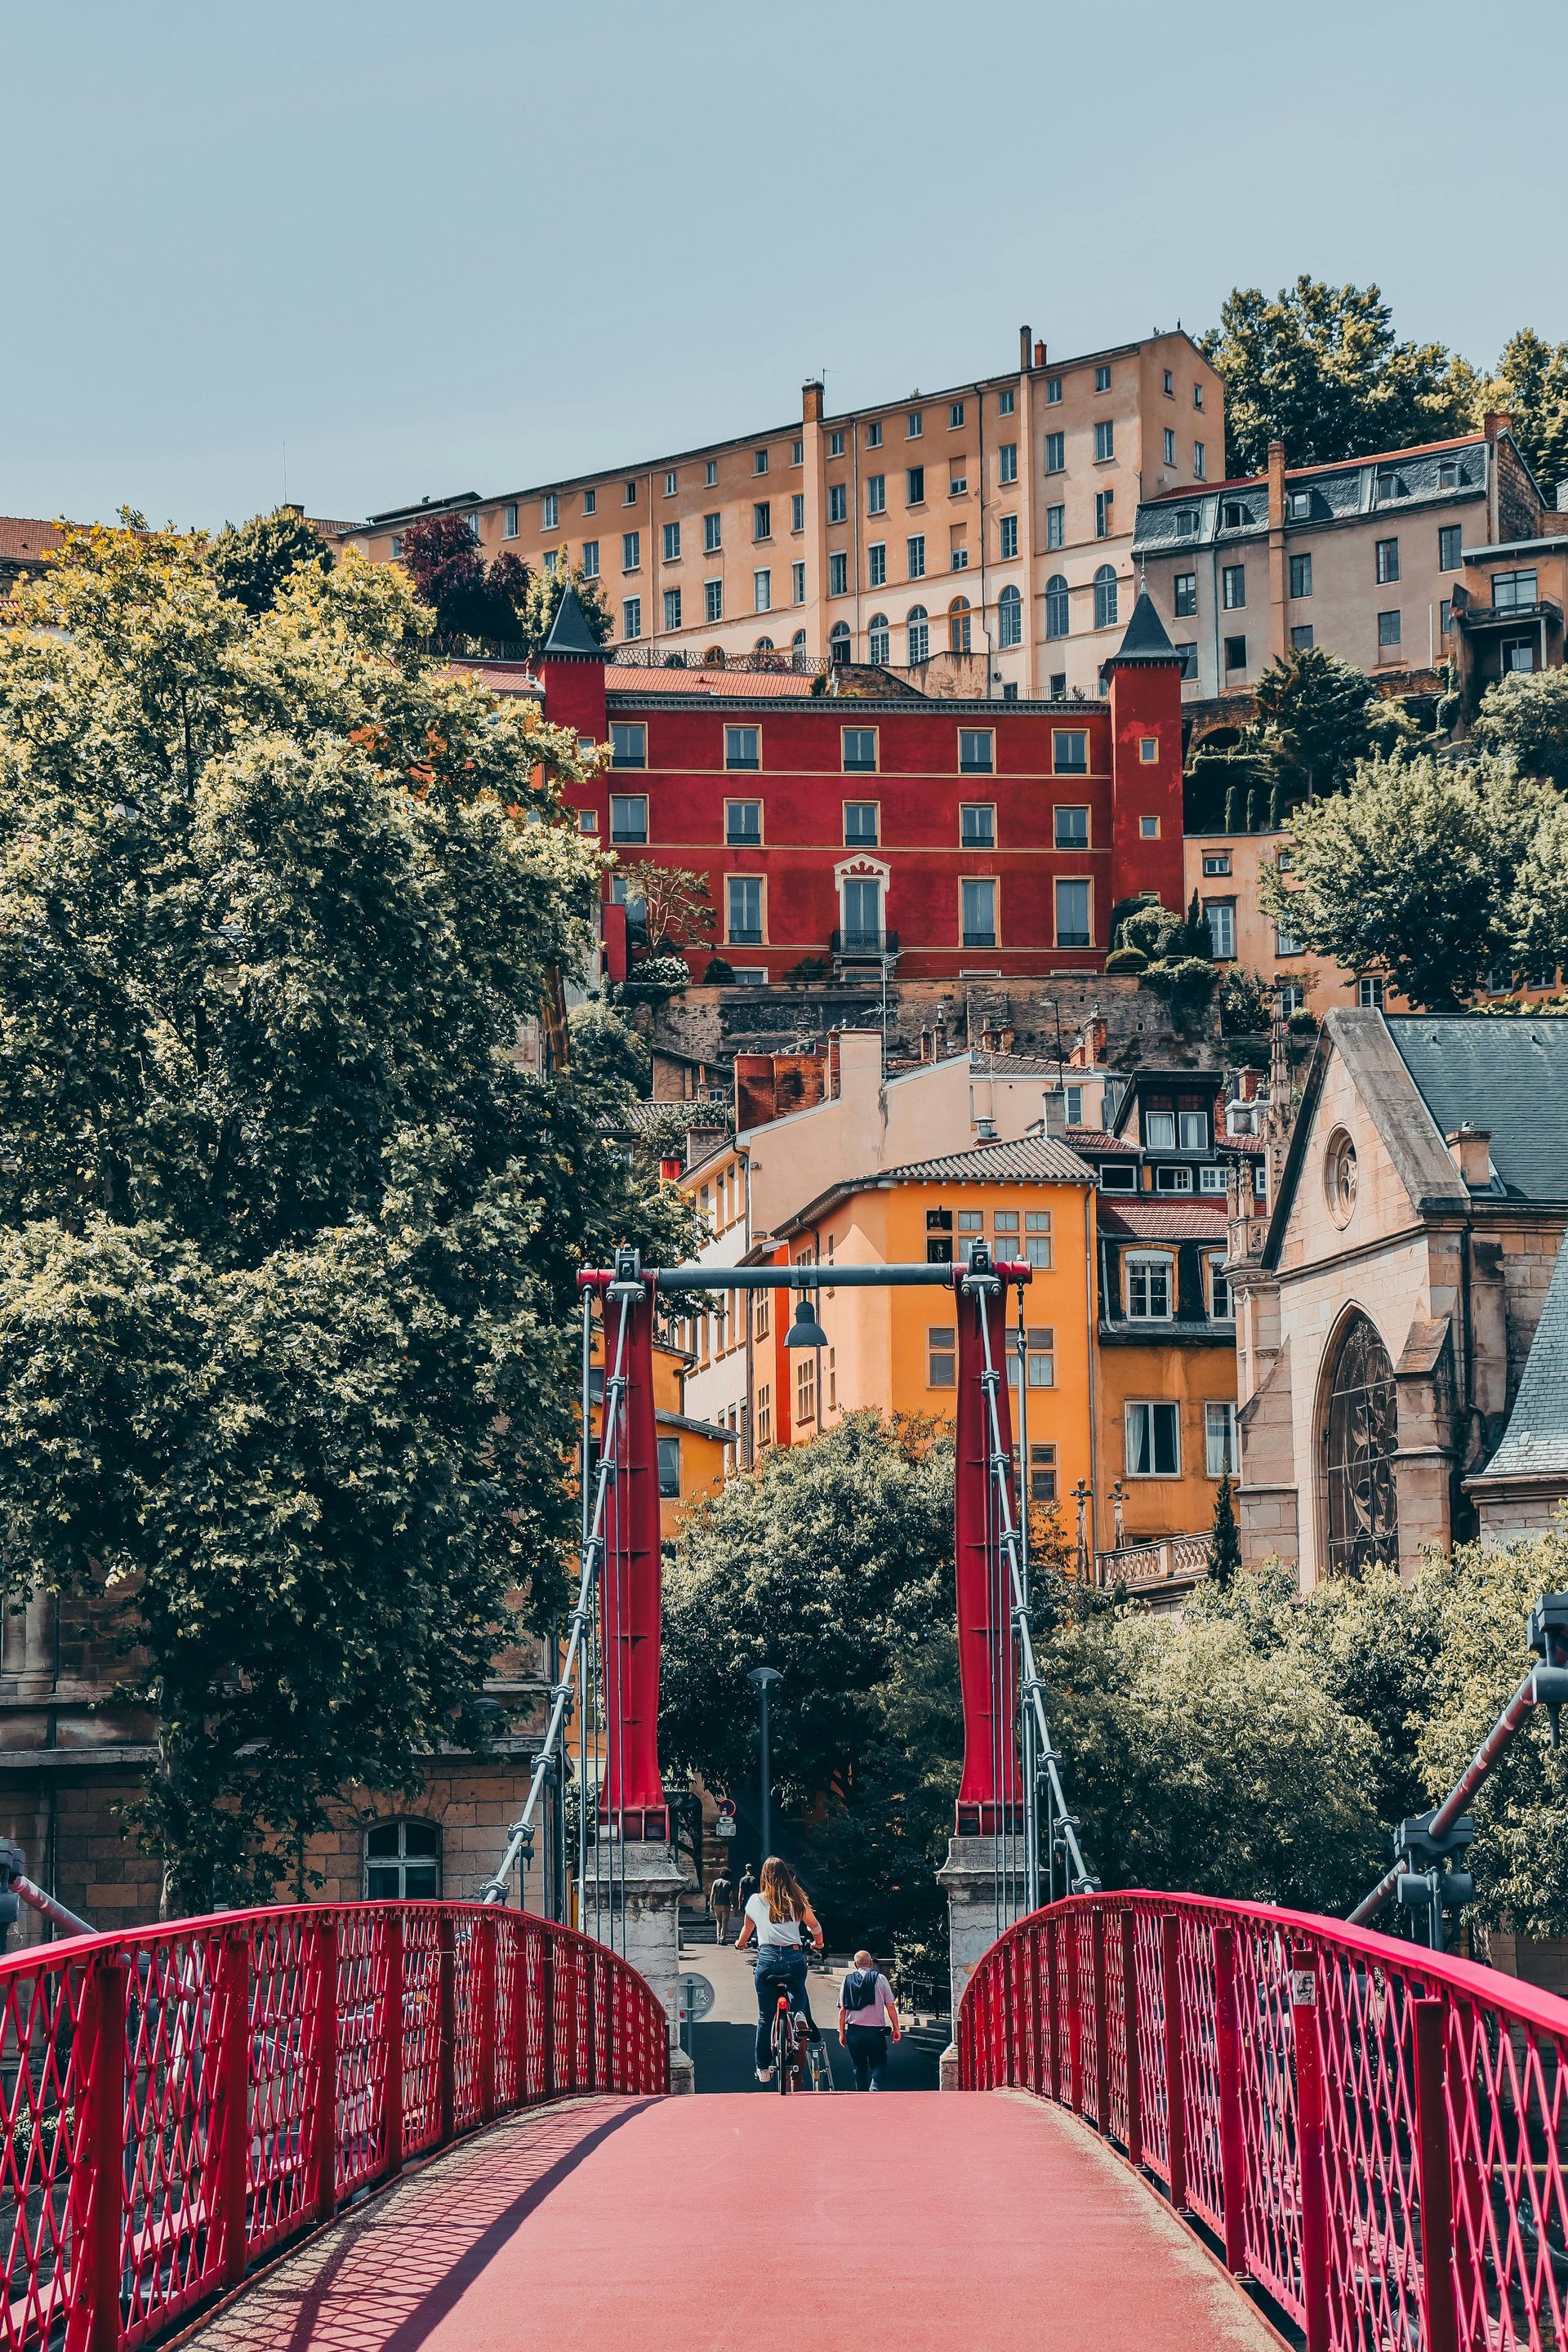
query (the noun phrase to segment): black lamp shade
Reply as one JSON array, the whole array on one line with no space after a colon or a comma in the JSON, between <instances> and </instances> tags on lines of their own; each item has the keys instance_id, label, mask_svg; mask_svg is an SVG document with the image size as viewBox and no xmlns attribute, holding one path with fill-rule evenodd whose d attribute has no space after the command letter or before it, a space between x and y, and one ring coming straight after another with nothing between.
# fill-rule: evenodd
<instances>
[{"instance_id":1,"label":"black lamp shade","mask_svg":"<svg viewBox=\"0 0 1568 2352\"><path fill-rule=\"evenodd\" d=\"M803 1295L797 1304L794 1319L785 1339L785 1348L822 1348L827 1344L826 1336L816 1318L810 1298Z\"/></svg>"}]
</instances>

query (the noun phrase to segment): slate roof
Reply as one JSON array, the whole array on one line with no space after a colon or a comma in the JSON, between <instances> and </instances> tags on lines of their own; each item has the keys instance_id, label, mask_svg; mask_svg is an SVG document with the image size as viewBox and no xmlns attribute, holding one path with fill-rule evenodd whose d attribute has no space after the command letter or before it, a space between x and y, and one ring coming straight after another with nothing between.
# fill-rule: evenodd
<instances>
[{"instance_id":1,"label":"slate roof","mask_svg":"<svg viewBox=\"0 0 1568 2352\"><path fill-rule=\"evenodd\" d=\"M1387 1031L1441 1137L1467 1123L1491 1133L1491 1161L1506 1198L1546 1202L1568 1201L1568 1020L1554 1018L1402 1015L1386 1017Z\"/></svg>"},{"instance_id":2,"label":"slate roof","mask_svg":"<svg viewBox=\"0 0 1568 2352\"><path fill-rule=\"evenodd\" d=\"M1560 1249L1542 1315L1505 1433L1481 1475L1482 1480L1512 1476L1568 1475L1568 1236Z\"/></svg>"},{"instance_id":3,"label":"slate roof","mask_svg":"<svg viewBox=\"0 0 1568 2352\"><path fill-rule=\"evenodd\" d=\"M590 629L574 589L568 583L558 606L542 650L543 656L585 656L604 658L603 649Z\"/></svg>"},{"instance_id":4,"label":"slate roof","mask_svg":"<svg viewBox=\"0 0 1568 2352\"><path fill-rule=\"evenodd\" d=\"M1115 663L1179 659L1160 615L1146 591L1141 590L1121 646L1113 658Z\"/></svg>"},{"instance_id":5,"label":"slate roof","mask_svg":"<svg viewBox=\"0 0 1568 2352\"><path fill-rule=\"evenodd\" d=\"M1178 1202L1100 1196L1097 1223L1102 1235L1131 1240L1176 1242L1189 1239L1222 1244L1226 1239L1227 1204L1222 1198Z\"/></svg>"}]
</instances>

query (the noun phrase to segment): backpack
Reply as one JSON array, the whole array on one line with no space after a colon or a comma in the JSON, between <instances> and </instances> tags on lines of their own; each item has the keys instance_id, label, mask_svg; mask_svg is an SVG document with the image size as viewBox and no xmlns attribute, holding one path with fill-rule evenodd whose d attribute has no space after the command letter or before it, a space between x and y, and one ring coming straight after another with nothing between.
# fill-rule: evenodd
<instances>
[{"instance_id":1,"label":"backpack","mask_svg":"<svg viewBox=\"0 0 1568 2352\"><path fill-rule=\"evenodd\" d=\"M846 2012L852 2012L872 2005L877 1999L877 1986L879 1970L873 1966L870 1969L856 1969L851 1971L845 1981L843 2003Z\"/></svg>"}]
</instances>

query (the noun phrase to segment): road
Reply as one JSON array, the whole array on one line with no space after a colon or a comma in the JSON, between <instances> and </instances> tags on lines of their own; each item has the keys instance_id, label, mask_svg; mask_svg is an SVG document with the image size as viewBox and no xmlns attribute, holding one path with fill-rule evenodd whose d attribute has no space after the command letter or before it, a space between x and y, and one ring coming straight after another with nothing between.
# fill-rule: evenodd
<instances>
[{"instance_id":1,"label":"road","mask_svg":"<svg viewBox=\"0 0 1568 2352\"><path fill-rule=\"evenodd\" d=\"M700 1944L682 1948L681 1967L702 1974L714 1986L716 2002L707 2020L694 2029L692 2053L698 2093L765 2093L754 2075L754 2037L757 2011L750 1952ZM837 2040L837 1994L844 1969L837 1963L828 1976L813 1969L807 1984L813 2016L825 2032L836 2089L853 2092L853 2069ZM931 2091L937 2087L937 2056L905 2040L891 2050L886 2084L888 2091Z\"/></svg>"}]
</instances>

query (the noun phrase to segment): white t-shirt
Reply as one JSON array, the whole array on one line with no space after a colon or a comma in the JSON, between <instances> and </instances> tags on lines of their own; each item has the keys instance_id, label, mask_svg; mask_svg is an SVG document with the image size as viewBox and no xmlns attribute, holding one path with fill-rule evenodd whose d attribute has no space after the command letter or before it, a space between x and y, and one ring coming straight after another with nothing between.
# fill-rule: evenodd
<instances>
[{"instance_id":1,"label":"white t-shirt","mask_svg":"<svg viewBox=\"0 0 1568 2352\"><path fill-rule=\"evenodd\" d=\"M772 1918L766 1898L760 1892L750 1898L745 1906L745 1916L753 1924L758 1946L798 1947L802 1940L801 1922L788 1917L775 1921Z\"/></svg>"}]
</instances>

